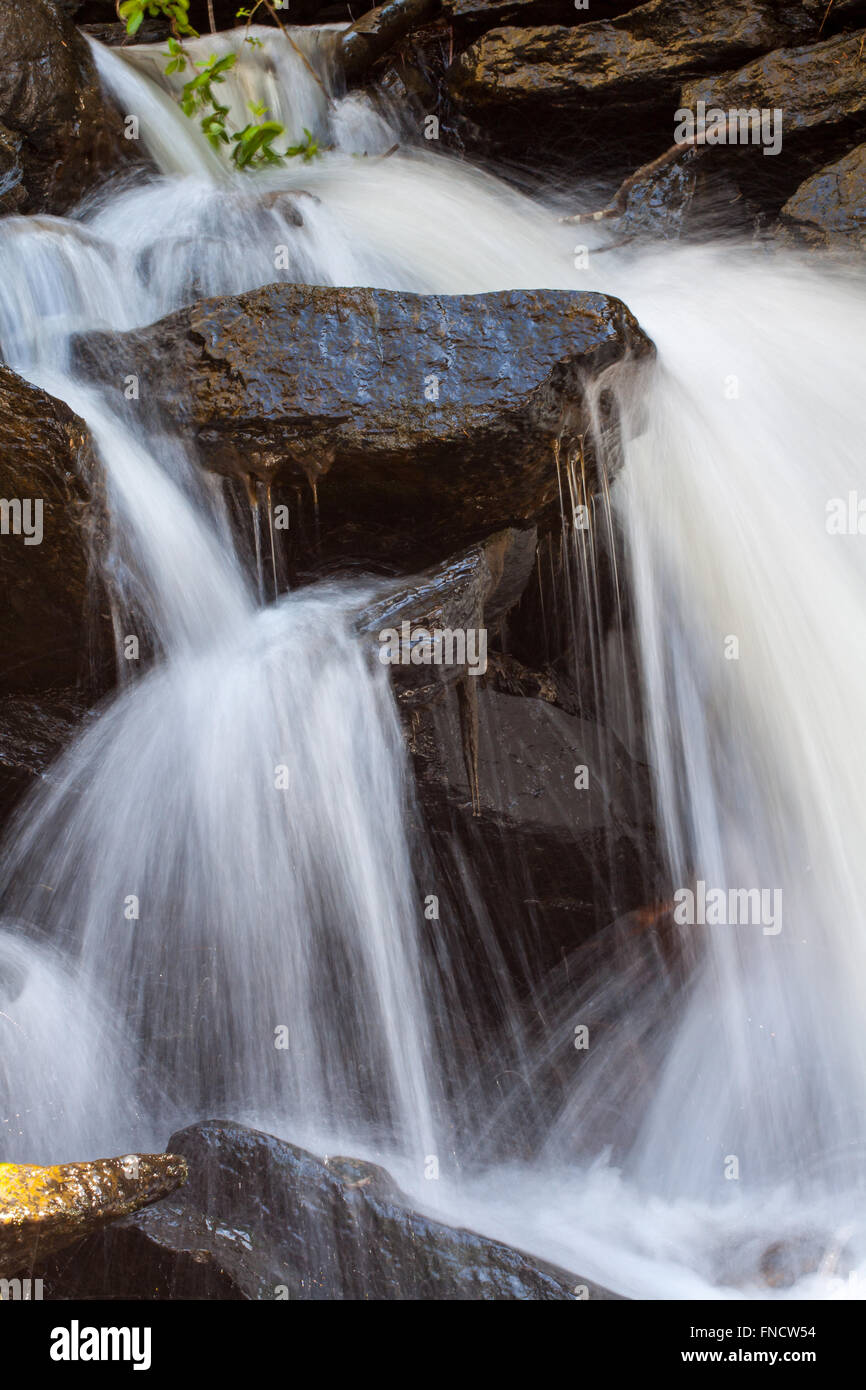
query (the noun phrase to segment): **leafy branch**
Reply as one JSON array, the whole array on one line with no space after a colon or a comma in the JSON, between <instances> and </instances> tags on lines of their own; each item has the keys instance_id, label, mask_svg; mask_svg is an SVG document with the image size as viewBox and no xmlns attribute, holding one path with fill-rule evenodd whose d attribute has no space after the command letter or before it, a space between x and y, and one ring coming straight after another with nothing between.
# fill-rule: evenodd
<instances>
[{"instance_id":1,"label":"leafy branch","mask_svg":"<svg viewBox=\"0 0 866 1390\"><path fill-rule=\"evenodd\" d=\"M304 139L281 152L274 148L274 142L286 132L281 122L268 119L267 109L261 103L249 103L249 110L254 119L241 130L232 132L227 123L231 108L221 103L213 88L224 82L227 74L236 64L237 54L231 53L219 58L215 55L203 61L193 61L184 46L183 39L200 37L189 21L189 0L118 0L117 11L130 37L137 33L146 15L166 18L172 27L163 56L167 59L166 75L196 70L182 88L179 105L188 118L198 117L200 126L211 147L232 146L231 160L238 169L245 170L257 166L279 164L288 158L301 157L307 163L321 151L311 132L304 127ZM245 18L247 31L257 10L264 6L310 70L315 72L280 21L274 6L282 8L282 0L258 0L253 9L239 9L235 18ZM262 47L262 41L247 32L244 41L254 47Z\"/></svg>"}]
</instances>

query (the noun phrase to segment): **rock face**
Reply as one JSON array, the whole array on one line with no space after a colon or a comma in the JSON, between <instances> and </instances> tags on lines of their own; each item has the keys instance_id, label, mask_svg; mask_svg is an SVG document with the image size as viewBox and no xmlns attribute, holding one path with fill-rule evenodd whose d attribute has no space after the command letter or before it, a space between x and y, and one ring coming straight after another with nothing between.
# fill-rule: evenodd
<instances>
[{"instance_id":1,"label":"rock face","mask_svg":"<svg viewBox=\"0 0 866 1390\"><path fill-rule=\"evenodd\" d=\"M615 17L638 7L640 0L593 0L582 9L577 8L573 0L443 0L443 10L459 34L470 35L497 27L556 25L567 26L585 24Z\"/></svg>"},{"instance_id":2,"label":"rock face","mask_svg":"<svg viewBox=\"0 0 866 1390\"><path fill-rule=\"evenodd\" d=\"M535 528L499 532L473 548L407 580L388 584L382 597L371 602L360 618L358 631L369 639L373 657L384 662L389 652L400 660L387 660L401 706L406 709L440 698L444 686L468 677L469 665L480 668L476 649L468 653L465 644L452 655L470 658L466 660L427 661L424 652L416 650L414 661L410 643L388 639L386 633L402 633L406 623L410 634L439 631L485 633L483 675L486 668L486 635L519 599L535 566L537 535ZM424 640L423 635L415 640L416 649Z\"/></svg>"},{"instance_id":3,"label":"rock face","mask_svg":"<svg viewBox=\"0 0 866 1390\"><path fill-rule=\"evenodd\" d=\"M780 48L738 70L687 84L682 90L680 105L694 109L698 99L721 109L742 108L781 109L783 116L783 147L794 145L806 154L820 145L825 162L834 141L850 146L853 137L866 134L866 84L863 79L862 53L864 33L843 34L813 45ZM762 159L761 164L772 164L772 159Z\"/></svg>"},{"instance_id":4,"label":"rock face","mask_svg":"<svg viewBox=\"0 0 866 1390\"><path fill-rule=\"evenodd\" d=\"M636 155L655 143L657 153L673 140L675 97L683 81L694 74L729 67L813 31L813 21L798 7L783 7L769 0L739 0L710 10L692 0L652 0L616 18L572 27L504 28L488 32L457 59L449 73L449 90L461 113L490 133L496 142L504 136L519 143L516 127L525 126L527 139L537 146L538 132L531 123L543 119L547 141L558 130L569 131L573 140L585 145L597 128L609 161L612 136L626 138Z\"/></svg>"},{"instance_id":5,"label":"rock face","mask_svg":"<svg viewBox=\"0 0 866 1390\"><path fill-rule=\"evenodd\" d=\"M25 211L64 212L123 159L130 157L130 142L124 141L121 115L104 99L86 44L64 14L49 0L20 0L4 6L0 19L0 124L21 137L20 162L26 196Z\"/></svg>"},{"instance_id":6,"label":"rock face","mask_svg":"<svg viewBox=\"0 0 866 1390\"><path fill-rule=\"evenodd\" d=\"M361 77L384 52L411 30L425 23L438 9L440 0L389 0L389 2L367 11L340 36L338 42L338 60L345 76L350 82Z\"/></svg>"},{"instance_id":7,"label":"rock face","mask_svg":"<svg viewBox=\"0 0 866 1390\"><path fill-rule=\"evenodd\" d=\"M0 1277L9 1277L26 1270L55 1251L103 1227L107 1223L167 1196L186 1180L186 1161L171 1154L137 1155L52 1167L0 1164Z\"/></svg>"},{"instance_id":8,"label":"rock face","mask_svg":"<svg viewBox=\"0 0 866 1390\"><path fill-rule=\"evenodd\" d=\"M112 644L109 614L91 558L106 542L101 470L94 460L85 424L66 405L28 384L7 368L0 365L0 651L0 825L34 782L39 779L74 731L92 697L104 690Z\"/></svg>"},{"instance_id":9,"label":"rock face","mask_svg":"<svg viewBox=\"0 0 866 1390\"><path fill-rule=\"evenodd\" d=\"M89 660L90 548L102 534L101 474L93 458L85 424L66 405L25 382L9 369L0 365L0 496L3 500L0 521L0 642L4 656L0 678L0 694L75 686L87 673Z\"/></svg>"},{"instance_id":10,"label":"rock face","mask_svg":"<svg viewBox=\"0 0 866 1390\"><path fill-rule=\"evenodd\" d=\"M46 1283L46 1297L76 1297L203 1298L256 1300L503 1299L559 1300L573 1297L578 1279L471 1232L452 1228L415 1212L384 1169L352 1158L319 1159L289 1143L230 1122L208 1121L174 1134L168 1146L187 1160L190 1180L178 1199L116 1224L39 1271ZM589 1286L590 1297L614 1297L596 1286Z\"/></svg>"},{"instance_id":11,"label":"rock face","mask_svg":"<svg viewBox=\"0 0 866 1390\"><path fill-rule=\"evenodd\" d=\"M11 131L0 124L0 216L19 211L27 200L27 191L23 184L24 172L20 157L22 141L20 134Z\"/></svg>"},{"instance_id":12,"label":"rock face","mask_svg":"<svg viewBox=\"0 0 866 1390\"><path fill-rule=\"evenodd\" d=\"M44 776L50 764L68 742L85 714L85 706L75 691L51 691L38 696L0 695L0 826L35 782Z\"/></svg>"},{"instance_id":13,"label":"rock face","mask_svg":"<svg viewBox=\"0 0 866 1390\"><path fill-rule=\"evenodd\" d=\"M587 380L612 364L650 356L653 348L623 304L601 294L522 290L474 296L422 296L398 292L273 284L242 296L202 301L139 333L113 337L95 334L79 340L78 359L95 374L116 372L116 360L135 361L143 400L157 401L174 423L196 438L206 465L227 475L316 485L320 537L349 522L355 538L384 532L385 551L393 557L409 541L412 554L423 563L502 527L530 523L558 495L553 446L559 436L566 444L586 429L584 399Z\"/></svg>"},{"instance_id":14,"label":"rock face","mask_svg":"<svg viewBox=\"0 0 866 1390\"><path fill-rule=\"evenodd\" d=\"M866 144L861 144L844 157L807 179L782 208L781 217L783 227L793 241L818 249L833 249L845 251L866 251Z\"/></svg>"},{"instance_id":15,"label":"rock face","mask_svg":"<svg viewBox=\"0 0 866 1390\"><path fill-rule=\"evenodd\" d=\"M431 848L424 890L440 900L438 932L475 962L477 994L488 1012L476 1020L478 1034L495 1032L498 991L504 971L522 999L568 956L619 916L653 899L660 870L653 826L649 769L634 760L609 730L579 713L573 689L552 671L532 672L510 657L493 653L486 678L471 680L476 707L467 713L453 690L436 703L416 711L407 727L421 821L418 842ZM474 763L466 754L468 716L474 717ZM471 892L462 865L471 865Z\"/></svg>"}]
</instances>

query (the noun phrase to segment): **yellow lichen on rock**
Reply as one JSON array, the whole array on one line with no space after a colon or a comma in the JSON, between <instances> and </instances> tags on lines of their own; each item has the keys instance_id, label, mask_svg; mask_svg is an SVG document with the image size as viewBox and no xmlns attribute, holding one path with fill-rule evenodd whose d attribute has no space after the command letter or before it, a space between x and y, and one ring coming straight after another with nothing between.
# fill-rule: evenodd
<instances>
[{"instance_id":1,"label":"yellow lichen on rock","mask_svg":"<svg viewBox=\"0 0 866 1390\"><path fill-rule=\"evenodd\" d=\"M188 1170L184 1158L169 1154L135 1155L48 1167L0 1163L0 1278L31 1267L35 1260L97 1230L109 1222L163 1198L186 1180Z\"/></svg>"}]
</instances>

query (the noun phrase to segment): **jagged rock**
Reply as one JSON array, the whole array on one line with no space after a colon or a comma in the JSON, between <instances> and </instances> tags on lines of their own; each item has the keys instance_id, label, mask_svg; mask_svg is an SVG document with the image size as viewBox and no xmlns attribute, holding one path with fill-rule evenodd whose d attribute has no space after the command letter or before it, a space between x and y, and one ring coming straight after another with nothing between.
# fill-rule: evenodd
<instances>
[{"instance_id":1,"label":"jagged rock","mask_svg":"<svg viewBox=\"0 0 866 1390\"><path fill-rule=\"evenodd\" d=\"M98 646L99 628L108 629L95 585L90 586L90 549L101 541L104 523L101 473L94 460L86 424L62 402L27 383L6 367L0 365L0 497L5 505L0 520L0 641L4 656L0 677L0 693L74 686L91 670L91 658Z\"/></svg>"},{"instance_id":2,"label":"jagged rock","mask_svg":"<svg viewBox=\"0 0 866 1390\"><path fill-rule=\"evenodd\" d=\"M86 43L50 0L20 0L4 6L0 19L0 123L22 136L21 159L27 196L26 211L64 212L123 160L134 157L134 146L123 138L123 120L102 93Z\"/></svg>"},{"instance_id":3,"label":"jagged rock","mask_svg":"<svg viewBox=\"0 0 866 1390\"><path fill-rule=\"evenodd\" d=\"M445 297L366 289L275 284L243 295L200 302L140 332L121 335L90 334L78 340L77 361L95 375L116 373L116 361L135 361L143 400L157 402L175 424L197 440L205 465L230 476L316 485L320 545L340 526L352 525L360 559L385 531L379 552L391 558L409 553L422 564L505 526L528 524L558 496L553 444L560 434L566 442L588 429L583 402L587 380L608 366L649 356L653 348L624 304L603 295L539 290Z\"/></svg>"},{"instance_id":4,"label":"jagged rock","mask_svg":"<svg viewBox=\"0 0 866 1390\"><path fill-rule=\"evenodd\" d=\"M340 35L338 41L338 59L344 75L349 82L357 81L364 75L378 58L409 32L421 26L434 15L439 8L440 0L388 0L388 2L366 12Z\"/></svg>"},{"instance_id":5,"label":"jagged rock","mask_svg":"<svg viewBox=\"0 0 866 1390\"><path fill-rule=\"evenodd\" d=\"M765 0L737 0L709 11L695 0L652 0L614 19L568 27L506 28L490 31L457 58L449 73L449 88L460 112L485 130L495 142L537 148L539 128L548 142L561 132L572 140L572 157L585 162L600 156L603 168L618 160L633 167L652 152L658 153L673 141L675 98L681 83L696 73L730 66L812 32L815 23L802 10ZM622 142L630 153L623 159Z\"/></svg>"},{"instance_id":6,"label":"jagged rock","mask_svg":"<svg viewBox=\"0 0 866 1390\"><path fill-rule=\"evenodd\" d=\"M858 251L866 250L866 144L861 144L841 159L819 171L804 182L781 210L782 229L787 238L813 248Z\"/></svg>"},{"instance_id":7,"label":"jagged rock","mask_svg":"<svg viewBox=\"0 0 866 1390\"><path fill-rule=\"evenodd\" d=\"M516 1299L547 1301L573 1298L577 1278L470 1231L452 1228L416 1212L384 1169L361 1160L335 1157L323 1161L287 1142L228 1121L211 1120L185 1129L171 1138L168 1148L186 1157L190 1181L176 1200L115 1224L42 1269L46 1297L211 1298L255 1300ZM616 1297L597 1286L588 1285L590 1298Z\"/></svg>"},{"instance_id":8,"label":"jagged rock","mask_svg":"<svg viewBox=\"0 0 866 1390\"><path fill-rule=\"evenodd\" d=\"M165 1197L186 1180L185 1159L170 1154L136 1155L49 1167L0 1163L0 1278L27 1270L35 1262L101 1228L106 1224Z\"/></svg>"},{"instance_id":9,"label":"jagged rock","mask_svg":"<svg viewBox=\"0 0 866 1390\"><path fill-rule=\"evenodd\" d=\"M381 661L388 646L379 636L408 624L410 632L444 630L465 634L484 632L484 671L487 665L487 633L519 599L536 562L536 532L534 527L523 531L513 529L493 535L477 546L397 585L388 586L386 592L366 607L359 623L359 632L370 639L371 649ZM440 698L443 686L467 676L469 661L447 660L440 666L411 659L411 647L401 641L400 663L388 663L401 704L406 708ZM461 649L463 656L468 655L464 644Z\"/></svg>"},{"instance_id":10,"label":"jagged rock","mask_svg":"<svg viewBox=\"0 0 866 1390\"><path fill-rule=\"evenodd\" d=\"M20 157L22 139L21 135L11 131L0 125L0 216L19 211L27 200L27 192L23 184L23 168Z\"/></svg>"},{"instance_id":11,"label":"jagged rock","mask_svg":"<svg viewBox=\"0 0 866 1390\"><path fill-rule=\"evenodd\" d=\"M740 69L711 79L698 79L683 87L679 105L695 110L698 100L723 110L756 108L782 111L782 157L763 157L757 149L750 150L755 179L789 178L794 186L807 176L866 136L866 84L863 77L863 33L843 34L812 45L782 48Z\"/></svg>"},{"instance_id":12,"label":"jagged rock","mask_svg":"<svg viewBox=\"0 0 866 1390\"><path fill-rule=\"evenodd\" d=\"M570 26L588 23L615 17L637 7L642 0L592 0L583 8L577 8L573 0L443 0L443 10L459 34L470 36L497 27L556 25Z\"/></svg>"}]
</instances>

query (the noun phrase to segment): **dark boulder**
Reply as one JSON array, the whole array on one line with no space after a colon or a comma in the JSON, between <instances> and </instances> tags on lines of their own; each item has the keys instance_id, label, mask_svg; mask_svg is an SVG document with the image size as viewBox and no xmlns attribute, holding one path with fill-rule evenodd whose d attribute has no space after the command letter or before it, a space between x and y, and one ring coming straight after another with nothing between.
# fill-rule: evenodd
<instances>
[{"instance_id":1,"label":"dark boulder","mask_svg":"<svg viewBox=\"0 0 866 1390\"><path fill-rule=\"evenodd\" d=\"M536 153L540 130L547 145L561 136L571 142L571 161L580 168L634 166L672 143L677 92L684 81L696 74L731 66L786 42L797 41L813 31L813 22L799 7L785 7L768 0L739 0L710 10L693 0L651 0L619 17L571 27L504 28L490 31L457 58L449 73L449 90L461 114L489 135L495 147L504 143L511 150Z\"/></svg>"},{"instance_id":2,"label":"dark boulder","mask_svg":"<svg viewBox=\"0 0 866 1390\"><path fill-rule=\"evenodd\" d=\"M160 1200L186 1180L186 1162L172 1153L151 1155L134 1154L123 1157L46 1167L0 1163L0 1276L7 1277L23 1271L48 1255L102 1228L105 1224Z\"/></svg>"},{"instance_id":3,"label":"dark boulder","mask_svg":"<svg viewBox=\"0 0 866 1390\"><path fill-rule=\"evenodd\" d=\"M356 559L378 553L423 564L508 525L527 525L558 496L553 443L562 438L564 447L587 430L586 383L605 368L650 355L653 347L623 303L600 294L539 290L445 297L376 290L273 284L236 297L205 300L137 333L87 336L78 341L77 361L94 375L115 376L117 360L135 360L143 403L153 402L198 444L205 465L230 477L313 486L317 500L318 543L326 545L329 533L351 525Z\"/></svg>"},{"instance_id":4,"label":"dark boulder","mask_svg":"<svg viewBox=\"0 0 866 1390\"><path fill-rule=\"evenodd\" d=\"M747 196L759 197L774 214L804 180L866 138L866 86L863 61L864 32L851 34L844 33L815 44L779 49L735 71L689 83L682 89L679 104L694 111L698 100L723 111L756 109L781 112L782 148L778 155L766 158L759 146L709 149L703 159L719 164L736 162L740 184Z\"/></svg>"},{"instance_id":5,"label":"dark boulder","mask_svg":"<svg viewBox=\"0 0 866 1390\"><path fill-rule=\"evenodd\" d=\"M781 211L781 231L786 240L816 249L863 252L866 248L866 144L861 144L838 161L827 166L806 180L785 204Z\"/></svg>"},{"instance_id":6,"label":"dark boulder","mask_svg":"<svg viewBox=\"0 0 866 1390\"><path fill-rule=\"evenodd\" d=\"M0 12L0 124L21 137L20 159L27 198L24 211L65 212L123 160L135 156L134 142L124 140L122 118L103 95L87 45L66 17L48 0L15 0Z\"/></svg>"},{"instance_id":7,"label":"dark boulder","mask_svg":"<svg viewBox=\"0 0 866 1390\"><path fill-rule=\"evenodd\" d=\"M256 1300L562 1300L575 1297L577 1278L470 1231L452 1228L416 1212L384 1169L362 1160L338 1157L320 1159L290 1143L231 1122L215 1120L197 1124L171 1137L168 1148L187 1159L190 1180L176 1199L111 1226L40 1270L48 1297L205 1298ZM615 1297L596 1285L586 1285L590 1298Z\"/></svg>"},{"instance_id":8,"label":"dark boulder","mask_svg":"<svg viewBox=\"0 0 866 1390\"><path fill-rule=\"evenodd\" d=\"M0 528L0 640L4 657L0 674L0 694L68 689L88 680L99 646L99 632L108 628L96 582L91 583L91 557L104 538L104 512L101 471L94 458L86 425L66 405L24 381L8 368L0 365Z\"/></svg>"}]
</instances>

